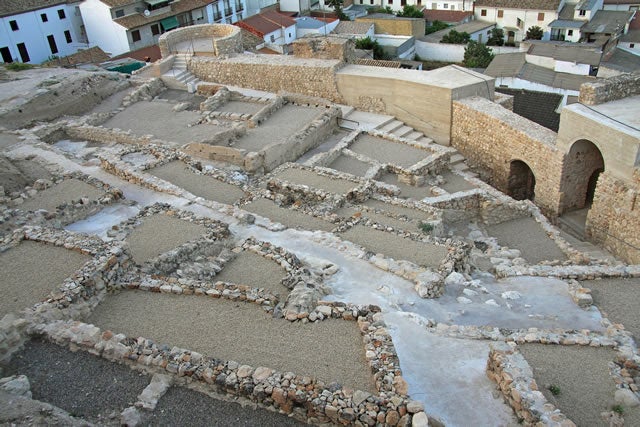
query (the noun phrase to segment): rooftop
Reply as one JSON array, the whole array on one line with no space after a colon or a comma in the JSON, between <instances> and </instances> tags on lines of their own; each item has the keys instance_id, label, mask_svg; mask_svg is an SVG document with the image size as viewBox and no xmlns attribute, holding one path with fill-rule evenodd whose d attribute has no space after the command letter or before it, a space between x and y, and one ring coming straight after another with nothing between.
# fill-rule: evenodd
<instances>
[{"instance_id":1,"label":"rooftop","mask_svg":"<svg viewBox=\"0 0 640 427\"><path fill-rule=\"evenodd\" d=\"M469 22L453 26L422 37L421 40L423 40L435 43L439 43L443 36L447 34L452 30L460 32L466 32L470 34L480 31L495 27L497 23L491 22L478 20L474 20Z\"/></svg>"},{"instance_id":2,"label":"rooftop","mask_svg":"<svg viewBox=\"0 0 640 427\"><path fill-rule=\"evenodd\" d=\"M544 10L552 10L557 11L562 0L476 0L475 5L477 7L492 7L508 9Z\"/></svg>"},{"instance_id":3,"label":"rooftop","mask_svg":"<svg viewBox=\"0 0 640 427\"><path fill-rule=\"evenodd\" d=\"M111 7L116 7L123 6L138 2L135 0L99 0L103 3Z\"/></svg>"},{"instance_id":4,"label":"rooftop","mask_svg":"<svg viewBox=\"0 0 640 427\"><path fill-rule=\"evenodd\" d=\"M640 30L633 30L631 31L630 31L626 34L622 36L621 41L626 42L636 43L640 42Z\"/></svg>"},{"instance_id":5,"label":"rooftop","mask_svg":"<svg viewBox=\"0 0 640 427\"><path fill-rule=\"evenodd\" d=\"M0 17L9 16L27 12L66 3L66 0L2 0L0 3Z\"/></svg>"},{"instance_id":6,"label":"rooftop","mask_svg":"<svg viewBox=\"0 0 640 427\"><path fill-rule=\"evenodd\" d=\"M631 19L636 11L624 11L598 10L591 20L582 28L582 32L591 33L614 34L623 31L624 27Z\"/></svg>"},{"instance_id":7,"label":"rooftop","mask_svg":"<svg viewBox=\"0 0 640 427\"><path fill-rule=\"evenodd\" d=\"M419 18L399 17L397 16L392 14L382 13L376 13L365 16L356 18L359 20L386 19L384 20L420 20L423 18Z\"/></svg>"},{"instance_id":8,"label":"rooftop","mask_svg":"<svg viewBox=\"0 0 640 427\"><path fill-rule=\"evenodd\" d=\"M243 27L254 33L263 37L267 34L285 27L296 26L296 20L288 16L279 13L275 11L269 10L253 16L238 22L236 25Z\"/></svg>"},{"instance_id":9,"label":"rooftop","mask_svg":"<svg viewBox=\"0 0 640 427\"><path fill-rule=\"evenodd\" d=\"M640 69L640 56L631 53L621 48L615 48L611 55L601 62L601 67L605 67L624 72L634 72Z\"/></svg>"},{"instance_id":10,"label":"rooftop","mask_svg":"<svg viewBox=\"0 0 640 427\"><path fill-rule=\"evenodd\" d=\"M171 11L164 13L147 17L139 13L131 14L120 18L114 19L114 22L128 29L131 29L139 27L152 23L157 22L163 19L177 15L181 13L204 7L212 1L210 0L182 0L170 4ZM106 0L100 0L104 2Z\"/></svg>"},{"instance_id":11,"label":"rooftop","mask_svg":"<svg viewBox=\"0 0 640 427\"><path fill-rule=\"evenodd\" d=\"M48 66L60 66L64 67L82 64L97 64L105 61L109 59L109 55L104 52L99 46L95 46L90 48L79 50L74 54L48 61L42 64Z\"/></svg>"},{"instance_id":12,"label":"rooftop","mask_svg":"<svg viewBox=\"0 0 640 427\"><path fill-rule=\"evenodd\" d=\"M423 13L424 17L427 21L438 21L450 23L457 23L463 21L468 18L473 16L473 12L467 11L436 10L430 9L424 9Z\"/></svg>"},{"instance_id":13,"label":"rooftop","mask_svg":"<svg viewBox=\"0 0 640 427\"><path fill-rule=\"evenodd\" d=\"M575 14L576 4L565 4L560 11L558 15L559 20L573 20Z\"/></svg>"},{"instance_id":14,"label":"rooftop","mask_svg":"<svg viewBox=\"0 0 640 427\"><path fill-rule=\"evenodd\" d=\"M600 121L607 122L613 127L640 138L640 115L637 114L637 107L640 102L640 94L622 99L608 102L601 104L589 106L581 104L575 104L565 107L570 109L583 115Z\"/></svg>"},{"instance_id":15,"label":"rooftop","mask_svg":"<svg viewBox=\"0 0 640 427\"><path fill-rule=\"evenodd\" d=\"M588 21L574 20L566 19L568 20L560 19L559 19L551 22L549 25L550 28L574 28L578 29L583 27L586 23Z\"/></svg>"},{"instance_id":16,"label":"rooftop","mask_svg":"<svg viewBox=\"0 0 640 427\"><path fill-rule=\"evenodd\" d=\"M597 66L601 62L602 51L600 47L588 44L563 42L544 42L532 41L527 53L536 56L550 57L561 61L572 62Z\"/></svg>"},{"instance_id":17,"label":"rooftop","mask_svg":"<svg viewBox=\"0 0 640 427\"><path fill-rule=\"evenodd\" d=\"M597 0L581 0L576 4L575 9L578 10L591 10L596 6L597 2Z\"/></svg>"},{"instance_id":18,"label":"rooftop","mask_svg":"<svg viewBox=\"0 0 640 427\"><path fill-rule=\"evenodd\" d=\"M375 24L367 22L347 21L340 21L340 22L333 31L336 34L346 34L363 35L367 33L371 28Z\"/></svg>"},{"instance_id":19,"label":"rooftop","mask_svg":"<svg viewBox=\"0 0 640 427\"><path fill-rule=\"evenodd\" d=\"M324 27L328 23L311 17L301 17L299 18L295 18L297 28L308 29L319 29Z\"/></svg>"}]
</instances>

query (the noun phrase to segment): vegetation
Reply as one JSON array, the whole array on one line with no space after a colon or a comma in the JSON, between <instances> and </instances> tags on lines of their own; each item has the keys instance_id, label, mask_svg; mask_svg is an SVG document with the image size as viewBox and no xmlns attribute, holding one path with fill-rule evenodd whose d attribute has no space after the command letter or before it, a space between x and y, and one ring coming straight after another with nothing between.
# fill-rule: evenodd
<instances>
[{"instance_id":1,"label":"vegetation","mask_svg":"<svg viewBox=\"0 0 640 427\"><path fill-rule=\"evenodd\" d=\"M485 45L474 41L470 41L466 47L464 53L464 59L463 63L466 67L473 68L486 68L490 63L493 59L495 55L493 54L491 49Z\"/></svg>"},{"instance_id":2,"label":"vegetation","mask_svg":"<svg viewBox=\"0 0 640 427\"><path fill-rule=\"evenodd\" d=\"M390 6L386 6L385 8L372 8L368 9L368 14L380 13L389 14L395 14Z\"/></svg>"},{"instance_id":3,"label":"vegetation","mask_svg":"<svg viewBox=\"0 0 640 427\"><path fill-rule=\"evenodd\" d=\"M5 68L11 71L15 71L17 72L25 70L32 69L33 65L26 63L17 62L13 62L11 63L5 64Z\"/></svg>"},{"instance_id":4,"label":"vegetation","mask_svg":"<svg viewBox=\"0 0 640 427\"><path fill-rule=\"evenodd\" d=\"M455 30L452 30L442 38L441 43L454 44L465 44L469 43L470 39L470 35L465 32L459 32Z\"/></svg>"},{"instance_id":5,"label":"vegetation","mask_svg":"<svg viewBox=\"0 0 640 427\"><path fill-rule=\"evenodd\" d=\"M396 13L397 17L419 18L424 18L424 16L420 9L413 5L405 5L402 10Z\"/></svg>"},{"instance_id":6,"label":"vegetation","mask_svg":"<svg viewBox=\"0 0 640 427\"><path fill-rule=\"evenodd\" d=\"M548 388L552 395L557 396L561 393L560 387L556 385L553 384L548 387Z\"/></svg>"},{"instance_id":7,"label":"vegetation","mask_svg":"<svg viewBox=\"0 0 640 427\"><path fill-rule=\"evenodd\" d=\"M326 4L334 9L337 16L339 20L344 21L350 21L350 18L343 12L342 7L344 0L328 0Z\"/></svg>"},{"instance_id":8,"label":"vegetation","mask_svg":"<svg viewBox=\"0 0 640 427\"><path fill-rule=\"evenodd\" d=\"M502 29L494 28L491 31L491 32L490 36L487 42L487 46L503 46L505 42L504 37L504 32Z\"/></svg>"},{"instance_id":9,"label":"vegetation","mask_svg":"<svg viewBox=\"0 0 640 427\"><path fill-rule=\"evenodd\" d=\"M622 405L618 404L617 404L612 407L612 411L621 416L624 414L624 409Z\"/></svg>"},{"instance_id":10,"label":"vegetation","mask_svg":"<svg viewBox=\"0 0 640 427\"><path fill-rule=\"evenodd\" d=\"M429 223L420 223L419 227L424 234L429 234L434 228L433 224Z\"/></svg>"},{"instance_id":11,"label":"vegetation","mask_svg":"<svg viewBox=\"0 0 640 427\"><path fill-rule=\"evenodd\" d=\"M447 28L452 26L448 24L438 20L436 20L430 23L432 24L425 27L425 35L431 34L435 32L440 31Z\"/></svg>"},{"instance_id":12,"label":"vegetation","mask_svg":"<svg viewBox=\"0 0 640 427\"><path fill-rule=\"evenodd\" d=\"M385 55L383 50L376 40L372 40L368 35L367 37L355 40L355 45L356 49L371 50L373 51L373 55L374 59L385 59Z\"/></svg>"},{"instance_id":13,"label":"vegetation","mask_svg":"<svg viewBox=\"0 0 640 427\"><path fill-rule=\"evenodd\" d=\"M527 30L526 35L526 39L531 40L541 40L543 36L544 33L541 27L537 26L532 26Z\"/></svg>"}]
</instances>

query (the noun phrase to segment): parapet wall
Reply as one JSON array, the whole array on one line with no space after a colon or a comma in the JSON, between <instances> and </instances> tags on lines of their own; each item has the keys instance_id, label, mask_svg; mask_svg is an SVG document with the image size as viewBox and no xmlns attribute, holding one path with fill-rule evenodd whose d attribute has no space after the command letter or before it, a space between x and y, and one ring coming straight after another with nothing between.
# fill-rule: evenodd
<instances>
[{"instance_id":1,"label":"parapet wall","mask_svg":"<svg viewBox=\"0 0 640 427\"><path fill-rule=\"evenodd\" d=\"M625 74L602 80L595 82L582 84L580 88L579 102L586 105L596 105L640 94L640 71L632 74Z\"/></svg>"},{"instance_id":2,"label":"parapet wall","mask_svg":"<svg viewBox=\"0 0 640 427\"><path fill-rule=\"evenodd\" d=\"M163 34L158 41L162 57L167 58L171 53L176 51L176 47L180 42L191 41L195 39L199 39L210 38L213 55L217 56L235 53L239 53L243 51L242 40L240 28L232 25L220 24L203 24L185 27L173 30Z\"/></svg>"},{"instance_id":3,"label":"parapet wall","mask_svg":"<svg viewBox=\"0 0 640 427\"><path fill-rule=\"evenodd\" d=\"M324 36L311 34L295 40L293 44L293 50L294 56L302 58L331 59L335 59L352 63L356 61L355 47L355 43L352 39L348 38L333 36Z\"/></svg>"}]
</instances>

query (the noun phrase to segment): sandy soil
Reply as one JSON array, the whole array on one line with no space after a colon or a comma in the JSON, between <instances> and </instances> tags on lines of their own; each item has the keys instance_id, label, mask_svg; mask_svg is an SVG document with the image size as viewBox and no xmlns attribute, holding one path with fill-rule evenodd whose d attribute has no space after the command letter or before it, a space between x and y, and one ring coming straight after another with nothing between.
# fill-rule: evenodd
<instances>
[{"instance_id":1,"label":"sandy soil","mask_svg":"<svg viewBox=\"0 0 640 427\"><path fill-rule=\"evenodd\" d=\"M320 110L313 108L302 107L286 105L267 118L267 120L258 127L253 129L248 130L247 134L242 137L233 143L233 147L255 152L260 150L270 144L281 141L301 130L317 116L320 114Z\"/></svg>"},{"instance_id":2,"label":"sandy soil","mask_svg":"<svg viewBox=\"0 0 640 427\"><path fill-rule=\"evenodd\" d=\"M161 254L199 237L207 231L205 227L183 220L163 214L157 214L144 219L142 225L136 227L132 233L127 238L133 258L136 263L141 264Z\"/></svg>"},{"instance_id":3,"label":"sandy soil","mask_svg":"<svg viewBox=\"0 0 640 427\"><path fill-rule=\"evenodd\" d=\"M224 266L223 270L214 279L224 281L234 283L248 285L255 288L265 288L284 298L289 292L288 288L281 284L281 280L286 276L286 271L274 261L249 251L243 251L232 260Z\"/></svg>"},{"instance_id":4,"label":"sandy soil","mask_svg":"<svg viewBox=\"0 0 640 427\"><path fill-rule=\"evenodd\" d=\"M615 384L609 372L608 363L614 361L617 353L611 349L582 346L570 346L535 344L528 344L519 346L522 353L532 367L538 387L548 400L561 410L565 415L579 426L608 426L600 417L601 412L611 410L615 389ZM560 388L560 395L554 396L548 389L552 384Z\"/></svg>"},{"instance_id":5,"label":"sandy soil","mask_svg":"<svg viewBox=\"0 0 640 427\"><path fill-rule=\"evenodd\" d=\"M258 215L268 218L272 221L280 223L289 228L300 228L308 230L316 230L331 231L335 226L334 224L294 210L283 208L277 205L272 200L261 198L255 200L248 204L243 206L243 209Z\"/></svg>"},{"instance_id":6,"label":"sandy soil","mask_svg":"<svg viewBox=\"0 0 640 427\"><path fill-rule=\"evenodd\" d=\"M181 144L210 141L214 139L215 134L225 129L216 125L205 124L188 127L188 124L198 121L201 117L199 112L185 111L176 112L172 110L174 104L165 102L153 102L141 101L130 106L107 121L102 125L111 128L118 128L124 130L131 130L135 135L142 136L150 134L161 140Z\"/></svg>"},{"instance_id":7,"label":"sandy soil","mask_svg":"<svg viewBox=\"0 0 640 427\"><path fill-rule=\"evenodd\" d=\"M362 246L368 250L377 253L381 253L396 260L407 260L419 265L432 268L437 268L448 252L446 248L447 247L418 242L400 237L392 233L377 230L361 225L357 225L352 228L340 234L340 237Z\"/></svg>"},{"instance_id":8,"label":"sandy soil","mask_svg":"<svg viewBox=\"0 0 640 427\"><path fill-rule=\"evenodd\" d=\"M295 184L305 185L331 193L344 194L358 186L358 184L347 180L320 175L312 171L301 169L290 168L279 171L273 175L275 178Z\"/></svg>"},{"instance_id":9,"label":"sandy soil","mask_svg":"<svg viewBox=\"0 0 640 427\"><path fill-rule=\"evenodd\" d=\"M398 181L397 175L389 173L383 173L381 177L377 179L383 182L397 186L401 191L399 195L400 198L411 198L417 200L421 200L427 197L432 197L431 186L420 186L422 187L408 185L404 183Z\"/></svg>"},{"instance_id":10,"label":"sandy soil","mask_svg":"<svg viewBox=\"0 0 640 427\"><path fill-rule=\"evenodd\" d=\"M358 176L364 176L365 174L372 165L368 163L359 160L353 157L344 155L340 155L335 161L328 166L333 169L351 174Z\"/></svg>"},{"instance_id":11,"label":"sandy soil","mask_svg":"<svg viewBox=\"0 0 640 427\"><path fill-rule=\"evenodd\" d=\"M23 241L18 246L0 254L0 270L2 274L1 284L3 293L0 303L0 318L10 312L16 312L24 308L29 307L43 299L52 291L56 289L68 277L90 260L89 256L60 247L29 241Z\"/></svg>"},{"instance_id":12,"label":"sandy soil","mask_svg":"<svg viewBox=\"0 0 640 427\"><path fill-rule=\"evenodd\" d=\"M448 172L441 174L445 180L445 184L440 185L441 188L450 193L452 193L470 190L476 188L475 186L470 183L462 177L458 175L448 171Z\"/></svg>"},{"instance_id":13,"label":"sandy soil","mask_svg":"<svg viewBox=\"0 0 640 427\"><path fill-rule=\"evenodd\" d=\"M382 202L378 200L373 199L369 199L364 202L364 205L371 208L385 211L393 214L405 216L406 217L417 221L420 220L427 220L432 219L432 216L425 212L400 206Z\"/></svg>"},{"instance_id":14,"label":"sandy soil","mask_svg":"<svg viewBox=\"0 0 640 427\"><path fill-rule=\"evenodd\" d=\"M292 323L282 319L274 319L260 307L255 304L229 301L196 296L183 296L136 291L127 291L108 297L94 312L88 321L104 328L133 337L143 336L159 342L194 350L209 356L225 360L232 360L255 367L264 366L283 371L312 376L327 382L337 381L346 386L363 390L374 391L371 373L364 359L364 347L356 323L340 320L329 320L310 324Z\"/></svg>"},{"instance_id":15,"label":"sandy soil","mask_svg":"<svg viewBox=\"0 0 640 427\"><path fill-rule=\"evenodd\" d=\"M147 171L151 174L185 189L195 195L211 200L223 203L230 204L234 203L244 196L244 192L238 187L221 181L210 176L198 175L192 172L187 165L180 161L174 161Z\"/></svg>"},{"instance_id":16,"label":"sandy soil","mask_svg":"<svg viewBox=\"0 0 640 427\"><path fill-rule=\"evenodd\" d=\"M406 144L396 143L380 138L368 135L361 135L356 140L349 148L353 151L384 163L392 164L406 168L429 156L431 152L413 147Z\"/></svg>"},{"instance_id":17,"label":"sandy soil","mask_svg":"<svg viewBox=\"0 0 640 427\"><path fill-rule=\"evenodd\" d=\"M230 101L218 108L217 111L230 112L241 114L248 114L252 115L256 113L266 106L266 104L238 101Z\"/></svg>"},{"instance_id":18,"label":"sandy soil","mask_svg":"<svg viewBox=\"0 0 640 427\"><path fill-rule=\"evenodd\" d=\"M640 306L640 279L615 279L614 278L581 282L582 285L592 290L592 296L595 304L601 311L605 313L610 320L617 323L622 323L634 336L637 342L640 342Z\"/></svg>"},{"instance_id":19,"label":"sandy soil","mask_svg":"<svg viewBox=\"0 0 640 427\"><path fill-rule=\"evenodd\" d=\"M397 229L413 232L419 232L417 221L403 221L386 215L360 209L356 206L350 206L338 209L335 213L343 217L349 218L357 214L383 225Z\"/></svg>"},{"instance_id":20,"label":"sandy soil","mask_svg":"<svg viewBox=\"0 0 640 427\"><path fill-rule=\"evenodd\" d=\"M25 210L33 210L44 209L48 211L55 211L56 207L66 203L86 197L94 201L106 193L91 185L77 179L67 179L52 187L38 193L33 197L26 200L19 208Z\"/></svg>"},{"instance_id":21,"label":"sandy soil","mask_svg":"<svg viewBox=\"0 0 640 427\"><path fill-rule=\"evenodd\" d=\"M549 260L566 260L567 257L534 219L530 217L525 217L487 227L487 231L489 235L497 238L500 245L521 250L521 256L531 264L536 264L542 261Z\"/></svg>"},{"instance_id":22,"label":"sandy soil","mask_svg":"<svg viewBox=\"0 0 640 427\"><path fill-rule=\"evenodd\" d=\"M31 185L38 179L47 179L51 178L51 174L43 166L36 162L31 160L11 160L5 157L0 156L0 186L4 187L4 190L10 192L20 192L27 186Z\"/></svg>"}]
</instances>

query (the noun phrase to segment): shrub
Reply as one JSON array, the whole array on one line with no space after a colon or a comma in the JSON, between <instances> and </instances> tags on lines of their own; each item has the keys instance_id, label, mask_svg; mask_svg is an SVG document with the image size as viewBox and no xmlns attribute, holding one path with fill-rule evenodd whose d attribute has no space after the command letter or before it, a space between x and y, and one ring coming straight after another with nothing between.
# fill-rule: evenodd
<instances>
[{"instance_id":1,"label":"shrub","mask_svg":"<svg viewBox=\"0 0 640 427\"><path fill-rule=\"evenodd\" d=\"M417 18L424 18L424 16L422 12L416 6L412 5L404 5L402 11L397 12L396 16L400 17Z\"/></svg>"},{"instance_id":2,"label":"shrub","mask_svg":"<svg viewBox=\"0 0 640 427\"><path fill-rule=\"evenodd\" d=\"M612 407L612 411L621 416L624 414L624 409L622 405L618 404L617 404Z\"/></svg>"},{"instance_id":3,"label":"shrub","mask_svg":"<svg viewBox=\"0 0 640 427\"><path fill-rule=\"evenodd\" d=\"M490 48L483 44L471 40L465 48L463 64L467 67L472 68L486 68L491 62L495 56Z\"/></svg>"},{"instance_id":4,"label":"shrub","mask_svg":"<svg viewBox=\"0 0 640 427\"><path fill-rule=\"evenodd\" d=\"M367 37L355 40L355 47L358 49L369 50L373 50L374 59L384 59L385 57L383 50L376 40L372 40L368 35Z\"/></svg>"},{"instance_id":5,"label":"shrub","mask_svg":"<svg viewBox=\"0 0 640 427\"><path fill-rule=\"evenodd\" d=\"M465 44L469 43L470 39L470 35L465 32L459 32L455 30L452 30L442 38L441 43L454 44Z\"/></svg>"},{"instance_id":6,"label":"shrub","mask_svg":"<svg viewBox=\"0 0 640 427\"><path fill-rule=\"evenodd\" d=\"M527 30L526 35L526 39L533 40L541 40L543 37L544 33L541 27L537 26L532 26Z\"/></svg>"},{"instance_id":7,"label":"shrub","mask_svg":"<svg viewBox=\"0 0 640 427\"><path fill-rule=\"evenodd\" d=\"M425 35L431 34L435 32L440 31L447 28L452 26L448 24L438 20L436 20L430 23L432 24L428 26L426 26L425 31Z\"/></svg>"},{"instance_id":8,"label":"shrub","mask_svg":"<svg viewBox=\"0 0 640 427\"><path fill-rule=\"evenodd\" d=\"M487 42L487 46L500 46L504 45L505 41L504 40L504 32L502 29L494 28L491 31L491 32L490 36Z\"/></svg>"},{"instance_id":9,"label":"shrub","mask_svg":"<svg viewBox=\"0 0 640 427\"><path fill-rule=\"evenodd\" d=\"M15 71L17 72L25 70L32 69L33 65L26 63L17 62L13 62L8 64L7 65L6 63L5 68L11 71Z\"/></svg>"},{"instance_id":10,"label":"shrub","mask_svg":"<svg viewBox=\"0 0 640 427\"><path fill-rule=\"evenodd\" d=\"M557 396L561 393L560 387L552 384L548 388L552 395Z\"/></svg>"},{"instance_id":11,"label":"shrub","mask_svg":"<svg viewBox=\"0 0 640 427\"><path fill-rule=\"evenodd\" d=\"M434 228L433 224L429 223L420 223L419 227L421 231L425 234L429 234Z\"/></svg>"}]
</instances>

